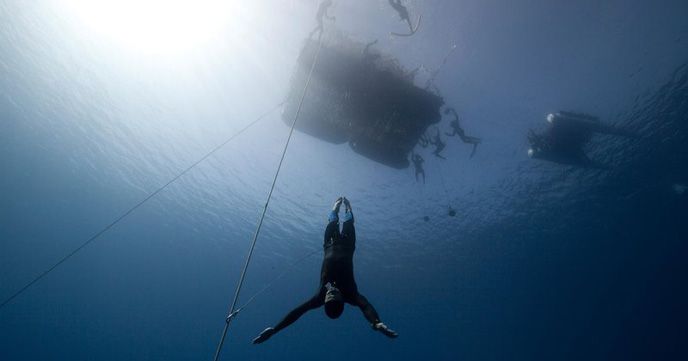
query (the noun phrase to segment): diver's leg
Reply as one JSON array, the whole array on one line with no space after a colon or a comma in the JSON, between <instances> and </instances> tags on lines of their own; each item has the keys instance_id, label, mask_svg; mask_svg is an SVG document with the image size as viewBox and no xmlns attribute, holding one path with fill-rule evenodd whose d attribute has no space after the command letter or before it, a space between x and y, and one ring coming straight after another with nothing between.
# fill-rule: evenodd
<instances>
[{"instance_id":1,"label":"diver's leg","mask_svg":"<svg viewBox=\"0 0 688 361\"><path fill-rule=\"evenodd\" d=\"M342 227L342 231L341 233L342 239L349 239L353 242L355 242L355 237L354 218L351 205L349 201L344 197L345 213L343 218L344 222Z\"/></svg>"},{"instance_id":2,"label":"diver's leg","mask_svg":"<svg viewBox=\"0 0 688 361\"><path fill-rule=\"evenodd\" d=\"M324 235L324 244L328 244L328 241L329 243L331 239L338 239L339 226L338 225L338 218L336 218L332 219L332 215L330 215L330 219L326 227Z\"/></svg>"},{"instance_id":3,"label":"diver's leg","mask_svg":"<svg viewBox=\"0 0 688 361\"><path fill-rule=\"evenodd\" d=\"M324 245L326 246L340 238L339 229L339 213L340 207L342 203L342 199L340 196L335 202L332 209L328 215L328 223L325 230L324 237Z\"/></svg>"},{"instance_id":4,"label":"diver's leg","mask_svg":"<svg viewBox=\"0 0 688 361\"><path fill-rule=\"evenodd\" d=\"M356 239L354 223L354 220L352 212L348 211L345 215L345 221L343 224L342 229L342 237L343 239L347 239L353 241L354 243ZM346 218L350 217L350 219L346 219Z\"/></svg>"},{"instance_id":5,"label":"diver's leg","mask_svg":"<svg viewBox=\"0 0 688 361\"><path fill-rule=\"evenodd\" d=\"M408 25L411 32L413 32L414 29L410 19L410 16L409 18L407 14L407 17L405 19Z\"/></svg>"},{"instance_id":6,"label":"diver's leg","mask_svg":"<svg viewBox=\"0 0 688 361\"><path fill-rule=\"evenodd\" d=\"M467 136L462 128L459 128L457 131L459 138L465 143L470 143L470 138L472 137Z\"/></svg>"}]
</instances>

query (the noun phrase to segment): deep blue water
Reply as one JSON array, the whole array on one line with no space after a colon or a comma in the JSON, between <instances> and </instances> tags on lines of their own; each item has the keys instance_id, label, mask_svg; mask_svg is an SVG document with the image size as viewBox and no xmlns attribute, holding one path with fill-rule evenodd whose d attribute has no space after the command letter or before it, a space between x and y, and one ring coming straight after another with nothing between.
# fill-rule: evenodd
<instances>
[{"instance_id":1,"label":"deep blue water","mask_svg":"<svg viewBox=\"0 0 688 361\"><path fill-rule=\"evenodd\" d=\"M364 43L378 38L380 50L397 57L404 67L436 69L452 44L458 46L435 82L447 104L458 109L465 131L484 140L471 160L469 146L448 138L445 162L424 151L428 184L416 184L412 169L394 170L361 157L350 150L295 132L241 293L243 302L297 260L320 248L328 208L339 194L351 199L357 219L358 246L355 261L358 286L400 337L394 341L372 331L357 309L347 308L341 319L332 322L320 311L313 311L263 345L251 345L250 340L312 294L318 282L319 253L299 263L234 319L223 352L223 359L531 360L535 359L610 360L685 359L688 355L688 291L688 192L681 187L688 184L688 6L685 2L611 1L408 1L411 14L423 13L421 30L413 38L390 38L387 33L404 27L384 0L340 2L332 9L338 29ZM61 1L0 1L0 300L5 300L72 250L231 135L282 100L304 38L313 27L317 1L276 1L237 8L225 30L208 45L180 55L133 50L91 29ZM277 110L192 170L0 310L0 360L211 360L234 290L288 132ZM610 171L576 169L527 158L527 130L545 128L544 115L562 109L588 112L611 124L628 127L643 135L637 139L595 136L588 149L592 157L612 166ZM447 217L447 206L457 209L457 217ZM439 128L449 131L446 118Z\"/></svg>"}]
</instances>

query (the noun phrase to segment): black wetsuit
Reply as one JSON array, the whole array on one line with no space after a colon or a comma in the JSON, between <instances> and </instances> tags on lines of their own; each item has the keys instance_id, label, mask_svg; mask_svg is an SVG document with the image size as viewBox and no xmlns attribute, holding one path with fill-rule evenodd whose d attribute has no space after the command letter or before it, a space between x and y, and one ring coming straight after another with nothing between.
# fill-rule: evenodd
<instances>
[{"instance_id":1,"label":"black wetsuit","mask_svg":"<svg viewBox=\"0 0 688 361\"><path fill-rule=\"evenodd\" d=\"M380 58L382 56L378 53L371 53L370 48L375 45L378 41L379 40L375 40L366 44L362 53L363 57L363 63L367 66L374 64L376 60Z\"/></svg>"},{"instance_id":2,"label":"black wetsuit","mask_svg":"<svg viewBox=\"0 0 688 361\"><path fill-rule=\"evenodd\" d=\"M445 133L445 135L450 136L458 135L463 142L465 143L477 145L481 140L478 138L466 135L464 130L461 128L458 115L454 108L448 108L445 112L445 114L453 113L454 119L449 123L453 130L453 133Z\"/></svg>"},{"instance_id":3,"label":"black wetsuit","mask_svg":"<svg viewBox=\"0 0 688 361\"><path fill-rule=\"evenodd\" d=\"M477 145L482 141L478 138L466 135L464 130L461 128L458 119L451 121L450 125L453 129L453 133L445 133L445 135L450 136L458 135L461 140L465 143L474 145L473 146L470 156L472 158L477 150Z\"/></svg>"},{"instance_id":4,"label":"black wetsuit","mask_svg":"<svg viewBox=\"0 0 688 361\"><path fill-rule=\"evenodd\" d=\"M436 136L429 142L434 145L435 145L436 149L432 153L437 157L443 159L447 159L441 155L440 152L445 148L446 144L442 141L440 137L439 130Z\"/></svg>"},{"instance_id":5,"label":"black wetsuit","mask_svg":"<svg viewBox=\"0 0 688 361\"><path fill-rule=\"evenodd\" d=\"M326 17L332 19L332 18L327 15L327 11L330 6L332 5L332 1L324 0L326 1L322 1L318 8L316 15L316 20L318 24L314 30L312 30L309 37L311 37L314 33L318 32L322 33L322 32L324 28L323 22L323 18Z\"/></svg>"},{"instance_id":6,"label":"black wetsuit","mask_svg":"<svg viewBox=\"0 0 688 361\"><path fill-rule=\"evenodd\" d=\"M278 331L290 325L305 313L310 310L318 308L324 305L325 297L327 290L325 285L332 282L340 291L345 302L359 307L368 321L372 324L380 322L377 312L364 296L359 293L354 279L353 260L356 239L353 215L351 219L344 222L341 234L339 230L339 223L338 219L329 222L326 228L324 238L324 257L321 269L321 278L319 288L314 296L287 314L274 328Z\"/></svg>"},{"instance_id":7,"label":"black wetsuit","mask_svg":"<svg viewBox=\"0 0 688 361\"><path fill-rule=\"evenodd\" d=\"M552 120L549 128L543 134L537 134L531 131L529 138L532 148L537 150L536 158L564 164L595 168L608 168L603 165L591 160L583 150L584 145L588 143L595 133L633 137L632 133L624 130L601 124L597 118L588 115L569 112L558 112Z\"/></svg>"},{"instance_id":8,"label":"black wetsuit","mask_svg":"<svg viewBox=\"0 0 688 361\"><path fill-rule=\"evenodd\" d=\"M413 27L411 23L409 14L407 8L403 5L401 4L401 0L388 0L389 4L396 10L400 18L408 23L410 29L413 31Z\"/></svg>"}]
</instances>

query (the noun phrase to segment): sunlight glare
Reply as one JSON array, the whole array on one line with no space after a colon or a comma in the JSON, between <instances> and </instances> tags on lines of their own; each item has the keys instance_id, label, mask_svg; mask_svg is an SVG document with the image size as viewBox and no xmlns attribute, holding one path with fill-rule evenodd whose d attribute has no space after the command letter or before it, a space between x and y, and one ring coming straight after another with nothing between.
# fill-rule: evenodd
<instances>
[{"instance_id":1,"label":"sunlight glare","mask_svg":"<svg viewBox=\"0 0 688 361\"><path fill-rule=\"evenodd\" d=\"M69 8L89 30L114 42L121 47L139 52L155 54L165 54L187 52L209 43L220 36L229 23L237 4L237 1L206 0L65 0Z\"/></svg>"}]
</instances>

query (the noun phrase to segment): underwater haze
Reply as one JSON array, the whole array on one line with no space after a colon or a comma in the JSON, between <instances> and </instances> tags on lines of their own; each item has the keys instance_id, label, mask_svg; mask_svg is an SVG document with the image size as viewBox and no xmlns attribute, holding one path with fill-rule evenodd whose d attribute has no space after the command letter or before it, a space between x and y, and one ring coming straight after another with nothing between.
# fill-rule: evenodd
<instances>
[{"instance_id":1,"label":"underwater haze","mask_svg":"<svg viewBox=\"0 0 688 361\"><path fill-rule=\"evenodd\" d=\"M378 40L374 48L416 75L410 80L422 89L429 81L444 101L443 120L427 129L430 135L439 130L447 144L440 159L428 148L415 148L425 159L426 183L416 181L414 168L395 169L358 154L348 144L334 144L297 130L291 136L239 297L240 306L267 287L231 321L221 360L688 360L688 66L688 1L402 0L417 31L413 36L393 36L410 30L386 0L334 0L323 27L362 44ZM317 0L222 1L0 0L0 302L0 360L212 360L290 130L281 105L289 91L300 52L316 23ZM359 288L399 337L392 340L375 331L356 307L347 306L341 318L331 321L321 309L311 311L261 345L250 341L316 292L327 216L334 200L343 194L351 201L356 219L355 277ZM593 114L606 124L630 129L637 137L594 136L584 150L609 169L588 169L528 158L528 133L546 128L546 115L563 110ZM443 134L450 132L448 106L456 109L466 133L482 140L472 158L470 145Z\"/></svg>"}]
</instances>

